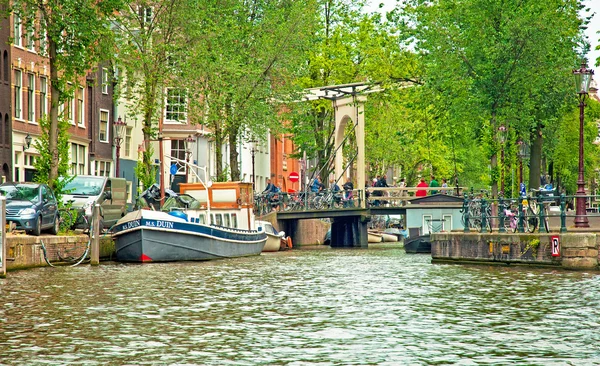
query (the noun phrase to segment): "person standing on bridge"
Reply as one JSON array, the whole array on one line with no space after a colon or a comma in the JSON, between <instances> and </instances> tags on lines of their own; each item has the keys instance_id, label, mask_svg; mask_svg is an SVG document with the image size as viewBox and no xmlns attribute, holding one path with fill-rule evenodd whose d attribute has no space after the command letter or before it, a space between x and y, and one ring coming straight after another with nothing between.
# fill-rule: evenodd
<instances>
[{"instance_id":1,"label":"person standing on bridge","mask_svg":"<svg viewBox=\"0 0 600 366\"><path fill-rule=\"evenodd\" d=\"M344 207L353 207L353 193L354 187L352 181L348 177L345 184L344 182L343 188L345 192L344 193Z\"/></svg>"},{"instance_id":2,"label":"person standing on bridge","mask_svg":"<svg viewBox=\"0 0 600 366\"><path fill-rule=\"evenodd\" d=\"M429 187L440 187L440 186L439 182L435 179L435 176L431 175L431 181L429 185ZM433 195L438 193L438 190L431 190L430 193L430 195Z\"/></svg>"},{"instance_id":3,"label":"person standing on bridge","mask_svg":"<svg viewBox=\"0 0 600 366\"><path fill-rule=\"evenodd\" d=\"M417 190L415 196L418 197L423 197L427 195L427 191L425 190ZM428 186L428 185L422 177L420 180L420 183L416 186L419 188L429 187Z\"/></svg>"},{"instance_id":4,"label":"person standing on bridge","mask_svg":"<svg viewBox=\"0 0 600 366\"><path fill-rule=\"evenodd\" d=\"M317 175L314 179L310 186L311 192L316 193L318 193L323 190L324 187L321 181L320 175Z\"/></svg>"}]
</instances>

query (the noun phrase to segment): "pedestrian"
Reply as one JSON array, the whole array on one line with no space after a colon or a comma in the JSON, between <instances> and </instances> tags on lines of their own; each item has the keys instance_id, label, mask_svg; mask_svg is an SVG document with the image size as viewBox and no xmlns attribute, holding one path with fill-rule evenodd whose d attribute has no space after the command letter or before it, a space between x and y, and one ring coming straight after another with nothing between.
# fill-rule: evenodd
<instances>
[{"instance_id":1,"label":"pedestrian","mask_svg":"<svg viewBox=\"0 0 600 366\"><path fill-rule=\"evenodd\" d=\"M401 190L400 193L400 197L402 198L401 203L401 205L405 205L406 201L405 200L405 196L406 198L408 194L406 190ZM398 186L400 188L407 188L405 178L401 178L399 183Z\"/></svg>"},{"instance_id":2,"label":"pedestrian","mask_svg":"<svg viewBox=\"0 0 600 366\"><path fill-rule=\"evenodd\" d=\"M317 175L312 182L310 187L311 191L311 192L316 193L321 192L324 187L321 181L321 179L319 175Z\"/></svg>"},{"instance_id":3,"label":"pedestrian","mask_svg":"<svg viewBox=\"0 0 600 366\"><path fill-rule=\"evenodd\" d=\"M352 181L348 177L346 181L343 186L345 198L344 199L344 207L353 207L353 191L354 187Z\"/></svg>"},{"instance_id":4,"label":"pedestrian","mask_svg":"<svg viewBox=\"0 0 600 366\"><path fill-rule=\"evenodd\" d=\"M442 186L440 187L444 188L448 188L448 186L446 178L442 178ZM440 192L443 194L448 194L448 190L446 189L445 189Z\"/></svg>"},{"instance_id":5,"label":"pedestrian","mask_svg":"<svg viewBox=\"0 0 600 366\"><path fill-rule=\"evenodd\" d=\"M429 186L430 187L440 187L439 183L435 178L435 176L431 175L431 180ZM430 193L430 195L433 195L438 193L438 190L431 190Z\"/></svg>"},{"instance_id":6,"label":"pedestrian","mask_svg":"<svg viewBox=\"0 0 600 366\"><path fill-rule=\"evenodd\" d=\"M427 191L425 190L417 190L415 196L418 197L423 197L427 195ZM423 188L428 187L428 185L422 177L420 180L420 183L418 184L417 185L418 188Z\"/></svg>"},{"instance_id":7,"label":"pedestrian","mask_svg":"<svg viewBox=\"0 0 600 366\"><path fill-rule=\"evenodd\" d=\"M272 182L270 178L267 178L266 183L267 181L267 184L265 190L264 189L263 193L274 193L276 189L276 187Z\"/></svg>"}]
</instances>

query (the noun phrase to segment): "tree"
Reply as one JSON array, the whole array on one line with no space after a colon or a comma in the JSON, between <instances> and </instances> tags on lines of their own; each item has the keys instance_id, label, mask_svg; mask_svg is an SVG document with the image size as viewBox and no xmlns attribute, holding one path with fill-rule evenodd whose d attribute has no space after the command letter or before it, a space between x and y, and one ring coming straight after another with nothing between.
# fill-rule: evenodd
<instances>
[{"instance_id":1,"label":"tree","mask_svg":"<svg viewBox=\"0 0 600 366\"><path fill-rule=\"evenodd\" d=\"M424 85L437 95L449 109L448 117L452 124L467 124L475 133L480 143L485 146L491 169L492 193L497 194L499 173L498 164L499 145L496 131L501 124L507 124L524 136L531 134L532 146L532 172L536 171L535 165L541 162L541 130L555 129L555 125L550 125L561 112L561 105L565 102L567 93L565 80L572 76L565 70L575 65L576 57L575 50L581 35L579 27L582 23L578 16L578 0L553 0L541 3L533 0L493 2L481 0L443 0L433 1L409 0L398 14L397 23L413 25L415 49L422 56L424 68Z\"/></svg>"},{"instance_id":2,"label":"tree","mask_svg":"<svg viewBox=\"0 0 600 366\"><path fill-rule=\"evenodd\" d=\"M153 150L150 143L158 137L159 123L163 119L167 86L180 86L183 79L183 72L189 65L189 56L187 52L189 37L189 23L192 18L190 14L196 10L194 0L161 0L157 1L135 0L129 2L126 8L120 12L114 22L118 45L117 59L119 67L123 70L124 76L119 82L119 92L129 102L128 113L132 118L141 117L144 142L144 149L136 173L146 187L155 180L155 168L152 163ZM179 95L180 98L187 99L185 94Z\"/></svg>"},{"instance_id":3,"label":"tree","mask_svg":"<svg viewBox=\"0 0 600 366\"><path fill-rule=\"evenodd\" d=\"M64 163L57 144L65 138L61 134L67 133L65 129L60 128L59 106L67 100L73 91L68 82L75 86L79 78L84 76L93 67L97 65L102 56L110 55L109 48L112 33L109 26L109 19L116 10L120 9L124 0L12 0L10 10L24 20L27 27L33 29L37 23L39 30L37 37L48 47L41 52L47 53L50 71L51 93L50 98L51 102L49 118L48 134L43 136L48 141L40 146L48 149L50 161L48 172L48 184L53 187L59 175L59 166ZM0 0L8 6L9 0Z\"/></svg>"},{"instance_id":4,"label":"tree","mask_svg":"<svg viewBox=\"0 0 600 366\"><path fill-rule=\"evenodd\" d=\"M281 130L281 116L284 104L297 86L293 84L299 71L303 69L303 55L308 45L307 41L311 33L314 2L310 0L298 1L288 0L275 2L263 0L241 1L237 0L223 1L202 1L201 10L195 13L197 19L191 23L197 25L191 32L190 48L192 65L186 72L187 87L195 93L190 100L192 115L197 116L195 122L203 124L209 128L215 141L217 180L227 180L226 169L223 164L222 145L229 143L229 167L232 180L239 180L238 147L242 141L265 139L269 131L276 136Z\"/></svg>"}]
</instances>

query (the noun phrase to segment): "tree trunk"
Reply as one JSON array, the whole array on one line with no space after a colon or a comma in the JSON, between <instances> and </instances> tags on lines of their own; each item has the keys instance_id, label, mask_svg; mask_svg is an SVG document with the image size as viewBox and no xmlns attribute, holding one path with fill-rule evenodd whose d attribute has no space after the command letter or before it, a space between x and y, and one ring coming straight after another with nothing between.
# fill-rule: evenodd
<instances>
[{"instance_id":1,"label":"tree trunk","mask_svg":"<svg viewBox=\"0 0 600 366\"><path fill-rule=\"evenodd\" d=\"M529 189L538 189L540 185L541 163L542 148L543 144L543 139L541 127L539 121L536 127L536 131L532 133L530 142L531 146L530 161L529 184Z\"/></svg>"},{"instance_id":2,"label":"tree trunk","mask_svg":"<svg viewBox=\"0 0 600 366\"><path fill-rule=\"evenodd\" d=\"M61 91L58 87L59 83L59 79L58 70L56 64L56 44L50 37L48 40L50 69L51 89L50 123L48 148L51 156L51 165L48 178L49 185L53 188L58 176L59 159L58 144L58 111Z\"/></svg>"},{"instance_id":3,"label":"tree trunk","mask_svg":"<svg viewBox=\"0 0 600 366\"><path fill-rule=\"evenodd\" d=\"M233 120L228 129L227 135L229 142L230 147L229 152L229 158L231 174L231 181L240 181L240 170L239 166L238 161L239 154L237 150L238 146L237 138L239 133L239 128Z\"/></svg>"}]
</instances>

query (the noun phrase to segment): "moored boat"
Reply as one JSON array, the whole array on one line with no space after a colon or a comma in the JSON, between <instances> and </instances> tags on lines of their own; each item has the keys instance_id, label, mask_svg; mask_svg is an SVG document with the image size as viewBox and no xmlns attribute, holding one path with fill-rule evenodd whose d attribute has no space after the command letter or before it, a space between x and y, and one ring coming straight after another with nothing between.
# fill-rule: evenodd
<instances>
[{"instance_id":1,"label":"moored boat","mask_svg":"<svg viewBox=\"0 0 600 366\"><path fill-rule=\"evenodd\" d=\"M368 243L379 243L383 241L383 238L380 234L369 231L368 234Z\"/></svg>"},{"instance_id":2,"label":"moored boat","mask_svg":"<svg viewBox=\"0 0 600 366\"><path fill-rule=\"evenodd\" d=\"M252 183L234 182L221 182L206 186L202 183L187 183L179 185L182 194L169 196L160 211L142 209L129 213L116 223L113 233L117 260L129 262L155 262L205 260L259 255L268 239L264 228L256 228L252 208Z\"/></svg>"},{"instance_id":3,"label":"moored boat","mask_svg":"<svg viewBox=\"0 0 600 366\"><path fill-rule=\"evenodd\" d=\"M286 240L284 231L278 232L270 222L266 221L257 221L257 227L264 228L265 234L266 232L267 238L266 243L262 251L265 252L275 252L280 250L282 246L282 240Z\"/></svg>"}]
</instances>

